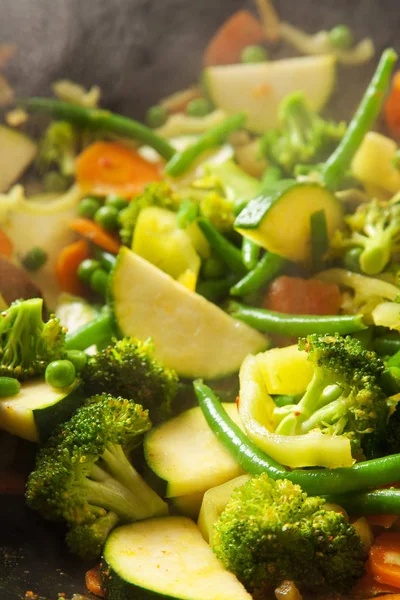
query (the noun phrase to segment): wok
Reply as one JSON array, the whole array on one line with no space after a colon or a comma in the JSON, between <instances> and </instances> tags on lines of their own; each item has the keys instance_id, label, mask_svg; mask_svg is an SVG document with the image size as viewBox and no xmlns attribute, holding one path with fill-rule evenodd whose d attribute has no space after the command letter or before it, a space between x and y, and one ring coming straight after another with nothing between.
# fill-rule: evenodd
<instances>
[{"instance_id":1,"label":"wok","mask_svg":"<svg viewBox=\"0 0 400 600\"><path fill-rule=\"evenodd\" d=\"M241 0L218 2L206 0L35 0L0 0L0 42L18 44L18 53L6 69L8 77L20 95L44 95L49 92L51 82L60 77L72 79L87 86L97 83L101 86L104 106L139 118L147 107L161 97L194 82L200 69L202 51L208 39L227 16L246 4ZM22 497L0 494L0 600L23 600L26 590L34 590L42 600L56 600L59 594L85 593L84 576L86 565L68 555L64 548L63 533L53 524L43 521L40 516L26 509ZM378 53L391 44L399 50L400 12L397 0L276 0L275 5L282 18L311 32L343 23L350 25L358 38L371 35L376 43ZM373 61L367 66L341 70L337 90L331 104L337 117L349 118L374 67ZM273 51L279 56L281 48Z\"/></svg>"}]
</instances>

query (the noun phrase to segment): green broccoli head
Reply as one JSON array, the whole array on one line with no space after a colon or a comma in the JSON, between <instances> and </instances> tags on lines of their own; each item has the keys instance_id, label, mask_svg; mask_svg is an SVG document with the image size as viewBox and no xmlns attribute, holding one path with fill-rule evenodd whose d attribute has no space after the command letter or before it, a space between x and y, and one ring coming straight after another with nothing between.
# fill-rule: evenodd
<instances>
[{"instance_id":1,"label":"green broccoli head","mask_svg":"<svg viewBox=\"0 0 400 600\"><path fill-rule=\"evenodd\" d=\"M337 123L325 120L310 109L303 93L295 92L287 96L280 105L279 114L281 129L268 131L261 141L261 149L273 163L277 164L288 175L293 175L296 165L315 164L323 161L331 154L346 132L346 126L345 122Z\"/></svg>"},{"instance_id":2,"label":"green broccoli head","mask_svg":"<svg viewBox=\"0 0 400 600\"><path fill-rule=\"evenodd\" d=\"M66 542L70 551L84 560L94 559L101 555L105 542L110 532L120 521L119 517L112 511L108 512L104 510L104 514L99 514L98 518L90 523L76 524L71 526L66 535Z\"/></svg>"},{"instance_id":3,"label":"green broccoli head","mask_svg":"<svg viewBox=\"0 0 400 600\"><path fill-rule=\"evenodd\" d=\"M43 517L53 520L64 520L72 526L87 524L92 525L109 510L125 523L167 513L166 505L138 474L126 456L141 440L142 436L151 426L147 411L132 401L103 394L89 399L74 414L71 420L58 427L38 453L35 468L28 479L26 497L29 506L41 513Z\"/></svg>"},{"instance_id":4,"label":"green broccoli head","mask_svg":"<svg viewBox=\"0 0 400 600\"><path fill-rule=\"evenodd\" d=\"M66 330L61 325L58 319L52 315L45 324L42 319L43 303L42 299L36 298L22 301L15 301L2 314L2 318L0 322L0 376L10 376L22 381L43 374L48 363L65 357L65 351L64 347Z\"/></svg>"},{"instance_id":5,"label":"green broccoli head","mask_svg":"<svg viewBox=\"0 0 400 600\"><path fill-rule=\"evenodd\" d=\"M298 404L287 406L277 409L276 416L279 422L275 433L286 435L297 435L304 434L316 429L331 435L346 435L352 443L353 454L357 454L362 446L364 438L379 429L383 420L387 418L387 408L386 397L380 386L380 379L385 369L384 364L375 352L364 349L358 340L350 337L332 336L322 336L315 334L299 340L299 349L307 351L308 359L314 364L314 375L304 395Z\"/></svg>"},{"instance_id":6,"label":"green broccoli head","mask_svg":"<svg viewBox=\"0 0 400 600\"><path fill-rule=\"evenodd\" d=\"M78 134L76 129L69 123L65 121L53 121L46 130L39 145L39 151L36 160L37 166L41 172L46 172L52 167L57 167L63 176L73 176L75 169L75 160L78 149Z\"/></svg>"},{"instance_id":7,"label":"green broccoli head","mask_svg":"<svg viewBox=\"0 0 400 600\"><path fill-rule=\"evenodd\" d=\"M382 203L375 199L370 202L361 204L354 213L344 218L348 227L346 231L337 231L331 242L332 254L341 256L350 249L355 248L359 249L359 266L361 271L368 275L375 275L381 273L389 263L394 255L399 253L400 249L400 202L392 203Z\"/></svg>"},{"instance_id":8,"label":"green broccoli head","mask_svg":"<svg viewBox=\"0 0 400 600\"><path fill-rule=\"evenodd\" d=\"M233 203L229 200L220 195L217 191L211 191L203 198L200 204L200 214L211 222L218 231L225 232L232 230L235 217L233 207Z\"/></svg>"},{"instance_id":9,"label":"green broccoli head","mask_svg":"<svg viewBox=\"0 0 400 600\"><path fill-rule=\"evenodd\" d=\"M93 356L89 357L86 365L81 374L86 389L89 393L96 394L104 392L132 399L150 410L153 422L166 417L170 414L171 403L177 392L178 380L176 372L163 366L153 355L154 347L150 339L142 341L127 337L119 341L116 341Z\"/></svg>"},{"instance_id":10,"label":"green broccoli head","mask_svg":"<svg viewBox=\"0 0 400 600\"><path fill-rule=\"evenodd\" d=\"M343 514L323 509L324 499L316 497L309 497L299 487L286 480L271 481L265 474L251 479L234 491L226 507L214 526L213 549L226 568L235 574L255 598L263 598L284 580L292 580L301 591L322 592L333 590L340 593L348 592L363 573L367 554L363 544L353 526L346 522Z\"/></svg>"},{"instance_id":11,"label":"green broccoli head","mask_svg":"<svg viewBox=\"0 0 400 600\"><path fill-rule=\"evenodd\" d=\"M127 208L120 212L120 223L121 227L119 232L123 243L131 248L133 235L139 214L146 207L154 206L168 209L172 211L177 211L180 205L181 199L173 190L167 182L163 181L161 182L153 183L147 186L143 193L134 198Z\"/></svg>"}]
</instances>

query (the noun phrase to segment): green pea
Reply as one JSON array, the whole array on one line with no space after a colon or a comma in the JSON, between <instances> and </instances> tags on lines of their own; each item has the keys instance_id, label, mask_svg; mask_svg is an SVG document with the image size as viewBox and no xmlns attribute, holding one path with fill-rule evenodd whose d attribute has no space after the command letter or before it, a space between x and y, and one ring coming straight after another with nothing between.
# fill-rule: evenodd
<instances>
[{"instance_id":1,"label":"green pea","mask_svg":"<svg viewBox=\"0 0 400 600\"><path fill-rule=\"evenodd\" d=\"M330 30L329 35L330 42L333 47L342 50L347 50L351 48L354 44L354 40L353 35L351 29L347 26L342 24L336 26Z\"/></svg>"},{"instance_id":2,"label":"green pea","mask_svg":"<svg viewBox=\"0 0 400 600\"><path fill-rule=\"evenodd\" d=\"M94 271L95 271L101 267L100 262L96 260L92 259L84 259L80 264L77 271L78 276L80 280L87 284L90 284L91 277Z\"/></svg>"},{"instance_id":3,"label":"green pea","mask_svg":"<svg viewBox=\"0 0 400 600\"><path fill-rule=\"evenodd\" d=\"M97 268L92 274L90 280L90 285L91 289L105 298L107 292L108 286L109 275L103 268Z\"/></svg>"},{"instance_id":4,"label":"green pea","mask_svg":"<svg viewBox=\"0 0 400 600\"><path fill-rule=\"evenodd\" d=\"M76 372L75 367L70 360L57 360L50 363L47 367L45 373L45 379L48 385L55 388L62 388L69 387L74 381L76 376Z\"/></svg>"},{"instance_id":5,"label":"green pea","mask_svg":"<svg viewBox=\"0 0 400 600\"><path fill-rule=\"evenodd\" d=\"M196 98L191 101L187 104L186 111L189 116L196 117L203 117L210 113L212 108L210 102L205 98Z\"/></svg>"},{"instance_id":6,"label":"green pea","mask_svg":"<svg viewBox=\"0 0 400 600\"><path fill-rule=\"evenodd\" d=\"M39 247L35 247L30 250L22 259L22 263L26 270L31 271L36 271L43 267L46 263L48 259L48 255L46 251Z\"/></svg>"},{"instance_id":7,"label":"green pea","mask_svg":"<svg viewBox=\"0 0 400 600\"><path fill-rule=\"evenodd\" d=\"M106 231L115 231L118 227L118 217L119 213L117 209L113 207L107 206L103 206L99 209L98 209L94 216L94 220Z\"/></svg>"},{"instance_id":8,"label":"green pea","mask_svg":"<svg viewBox=\"0 0 400 600\"><path fill-rule=\"evenodd\" d=\"M113 194L111 194L106 198L105 202L105 206L111 207L116 209L118 212L122 210L128 206L129 202L127 199Z\"/></svg>"},{"instance_id":9,"label":"green pea","mask_svg":"<svg viewBox=\"0 0 400 600\"><path fill-rule=\"evenodd\" d=\"M268 58L268 54L266 50L262 46L256 45L251 45L244 48L241 53L240 59L242 63L254 63L265 62Z\"/></svg>"},{"instance_id":10,"label":"green pea","mask_svg":"<svg viewBox=\"0 0 400 600\"><path fill-rule=\"evenodd\" d=\"M362 248L357 247L349 250L345 253L343 262L345 267L349 270L357 273L361 273L360 258L362 252Z\"/></svg>"},{"instance_id":11,"label":"green pea","mask_svg":"<svg viewBox=\"0 0 400 600\"><path fill-rule=\"evenodd\" d=\"M156 105L151 107L147 110L146 117L146 121L149 127L153 128L157 128L162 126L166 121L168 117L168 110L164 107L160 105Z\"/></svg>"},{"instance_id":12,"label":"green pea","mask_svg":"<svg viewBox=\"0 0 400 600\"><path fill-rule=\"evenodd\" d=\"M20 391L20 384L18 380L10 377L0 377L0 397L3 398L17 395Z\"/></svg>"},{"instance_id":13,"label":"green pea","mask_svg":"<svg viewBox=\"0 0 400 600\"><path fill-rule=\"evenodd\" d=\"M216 279L220 278L224 276L226 271L226 268L223 262L218 256L212 255L204 261L202 265L201 272L202 276L206 279Z\"/></svg>"},{"instance_id":14,"label":"green pea","mask_svg":"<svg viewBox=\"0 0 400 600\"><path fill-rule=\"evenodd\" d=\"M92 197L86 197L81 200L79 204L78 210L78 214L80 217L92 219L96 213L102 205L98 198Z\"/></svg>"},{"instance_id":15,"label":"green pea","mask_svg":"<svg viewBox=\"0 0 400 600\"><path fill-rule=\"evenodd\" d=\"M68 351L67 352L67 359L74 365L76 372L81 372L85 366L87 361L87 356L84 351L76 350L70 350Z\"/></svg>"}]
</instances>

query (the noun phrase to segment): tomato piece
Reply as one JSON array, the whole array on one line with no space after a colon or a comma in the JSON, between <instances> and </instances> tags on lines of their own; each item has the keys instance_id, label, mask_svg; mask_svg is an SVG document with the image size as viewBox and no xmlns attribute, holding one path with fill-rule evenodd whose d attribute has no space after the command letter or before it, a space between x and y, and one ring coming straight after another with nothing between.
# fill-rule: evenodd
<instances>
[{"instance_id":1,"label":"tomato piece","mask_svg":"<svg viewBox=\"0 0 400 600\"><path fill-rule=\"evenodd\" d=\"M270 286L263 303L264 308L271 310L289 314L320 315L336 315L339 311L341 300L339 287L335 284L326 283L315 280L310 280L283 275L275 279Z\"/></svg>"}]
</instances>

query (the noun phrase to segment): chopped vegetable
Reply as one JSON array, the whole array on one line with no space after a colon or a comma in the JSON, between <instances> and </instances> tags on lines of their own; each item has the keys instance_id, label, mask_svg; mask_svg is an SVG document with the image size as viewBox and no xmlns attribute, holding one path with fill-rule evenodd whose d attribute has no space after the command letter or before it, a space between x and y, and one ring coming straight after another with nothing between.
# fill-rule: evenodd
<instances>
[{"instance_id":1,"label":"chopped vegetable","mask_svg":"<svg viewBox=\"0 0 400 600\"><path fill-rule=\"evenodd\" d=\"M63 248L58 256L55 268L55 274L61 290L70 294L83 296L85 290L78 276L78 268L83 261L89 257L89 247L86 240L80 240Z\"/></svg>"},{"instance_id":2,"label":"chopped vegetable","mask_svg":"<svg viewBox=\"0 0 400 600\"><path fill-rule=\"evenodd\" d=\"M340 290L337 284L286 276L287 275L283 275L273 280L262 305L268 310L291 314L318 315L338 315L341 302Z\"/></svg>"},{"instance_id":3,"label":"chopped vegetable","mask_svg":"<svg viewBox=\"0 0 400 600\"><path fill-rule=\"evenodd\" d=\"M91 220L86 218L77 218L72 221L70 225L71 229L102 249L113 254L117 254L121 245L117 242L115 238L107 232L99 225Z\"/></svg>"},{"instance_id":4,"label":"chopped vegetable","mask_svg":"<svg viewBox=\"0 0 400 600\"><path fill-rule=\"evenodd\" d=\"M386 100L384 107L384 111L385 121L391 135L397 139L400 135L400 113L399 109L400 93L400 72L398 71L393 75L392 86L389 95Z\"/></svg>"}]
</instances>

